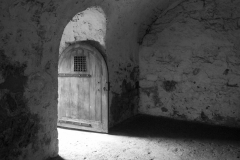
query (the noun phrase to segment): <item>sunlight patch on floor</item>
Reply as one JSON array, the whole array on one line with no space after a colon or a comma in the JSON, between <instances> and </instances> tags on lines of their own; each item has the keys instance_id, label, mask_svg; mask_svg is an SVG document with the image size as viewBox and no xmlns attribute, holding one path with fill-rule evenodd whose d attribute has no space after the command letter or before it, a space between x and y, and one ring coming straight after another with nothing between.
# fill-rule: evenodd
<instances>
[{"instance_id":1,"label":"sunlight patch on floor","mask_svg":"<svg viewBox=\"0 0 240 160\"><path fill-rule=\"evenodd\" d=\"M132 137L122 136L118 136L105 134L88 132L64 129L58 128L59 136L59 155L63 158L67 160L79 160L83 159L94 160L108 160L135 159L137 160L158 159L159 156L164 159L178 160L177 156L173 153L168 151L164 143L161 146L161 143L156 143L156 140L151 141L151 139Z\"/></svg>"}]
</instances>

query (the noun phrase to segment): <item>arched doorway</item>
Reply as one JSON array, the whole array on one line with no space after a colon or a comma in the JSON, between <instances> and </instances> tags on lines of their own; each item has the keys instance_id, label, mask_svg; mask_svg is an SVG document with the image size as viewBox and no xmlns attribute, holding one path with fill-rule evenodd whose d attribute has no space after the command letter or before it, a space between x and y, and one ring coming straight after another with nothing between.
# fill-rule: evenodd
<instances>
[{"instance_id":1,"label":"arched doorway","mask_svg":"<svg viewBox=\"0 0 240 160\"><path fill-rule=\"evenodd\" d=\"M103 57L94 47L89 45L79 42L71 44L64 50L59 59L58 70L58 96L59 94L58 103L58 126L70 128L81 129L91 131L103 132L108 133L108 76L107 67Z\"/></svg>"}]
</instances>

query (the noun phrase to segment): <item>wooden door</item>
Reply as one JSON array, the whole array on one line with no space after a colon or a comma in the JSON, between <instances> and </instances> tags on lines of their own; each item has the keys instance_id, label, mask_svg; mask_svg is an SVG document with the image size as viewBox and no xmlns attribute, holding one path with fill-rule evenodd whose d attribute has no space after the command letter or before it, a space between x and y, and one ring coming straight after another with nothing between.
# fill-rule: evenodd
<instances>
[{"instance_id":1,"label":"wooden door","mask_svg":"<svg viewBox=\"0 0 240 160\"><path fill-rule=\"evenodd\" d=\"M103 132L108 133L108 89L107 82L108 76L106 64L101 54L94 48L88 45L84 44L73 44L64 51L61 55L59 60L58 73L59 71L58 78L58 126L92 131Z\"/></svg>"}]
</instances>

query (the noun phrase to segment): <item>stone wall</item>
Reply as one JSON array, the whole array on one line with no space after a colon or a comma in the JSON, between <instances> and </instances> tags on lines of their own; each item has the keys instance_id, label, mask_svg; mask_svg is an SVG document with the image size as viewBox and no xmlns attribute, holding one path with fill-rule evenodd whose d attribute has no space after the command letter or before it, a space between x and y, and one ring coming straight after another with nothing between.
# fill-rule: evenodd
<instances>
[{"instance_id":1,"label":"stone wall","mask_svg":"<svg viewBox=\"0 0 240 160\"><path fill-rule=\"evenodd\" d=\"M58 56L55 52L53 42L54 33L53 26L56 20L53 14L56 12L56 7L52 2L22 1L1 1L0 4L0 42L0 116L0 159L6 160L21 159L43 159L49 156L53 156L57 154L57 132L56 128L57 116L56 114L57 110L56 106L57 102L57 71L56 73Z\"/></svg>"},{"instance_id":2,"label":"stone wall","mask_svg":"<svg viewBox=\"0 0 240 160\"><path fill-rule=\"evenodd\" d=\"M67 24L76 14L85 10L90 7L98 6L102 8L106 15L107 19L107 23L105 45L106 58L109 71L110 90L109 93L110 125L113 125L135 114L138 102L138 45L137 41L138 37L138 27L143 20L150 16L150 7L145 9L146 3L153 7L157 3L164 2L157 0L150 1L146 0L114 1L110 0L30 0L8 0L0 1L0 159L9 160L15 159L22 160L40 160L54 156L58 153L57 127L57 81L59 48L62 35Z\"/></svg>"},{"instance_id":3,"label":"stone wall","mask_svg":"<svg viewBox=\"0 0 240 160\"><path fill-rule=\"evenodd\" d=\"M186 0L180 3L170 6L167 10L163 10L148 29L148 33L144 37L139 54L140 66L140 103L139 112L141 113L178 119L196 121L206 123L240 127L240 29L240 2L236 0Z\"/></svg>"},{"instance_id":4,"label":"stone wall","mask_svg":"<svg viewBox=\"0 0 240 160\"><path fill-rule=\"evenodd\" d=\"M81 41L85 41L89 40L98 42L102 47L103 48L105 48L106 28L106 16L104 12L101 8L102 7L95 6L94 7L88 8L82 12L77 13L69 22L65 27L62 36L59 49L59 54L61 54L64 49L72 43L74 42Z\"/></svg>"},{"instance_id":5,"label":"stone wall","mask_svg":"<svg viewBox=\"0 0 240 160\"><path fill-rule=\"evenodd\" d=\"M98 40L106 54L105 58L108 66L110 87L109 94L109 115L110 127L137 113L138 101L138 78L139 64L138 60L139 46L142 42L143 37L149 32L148 27L155 19L155 14L164 11L171 3L179 1L173 0L129 0L127 1L97 0L10 0L0 1L0 111L0 159L41 160L56 155L58 151L57 129L56 125L57 121L57 85L58 61L60 42L65 28L69 21L77 14L91 7L101 7L105 14L107 19L106 28L106 36L103 43L102 39ZM227 88L237 89L236 84L229 81ZM229 68L228 76L236 72ZM234 31L232 37L236 35ZM87 36L82 39L90 38Z\"/></svg>"},{"instance_id":6,"label":"stone wall","mask_svg":"<svg viewBox=\"0 0 240 160\"><path fill-rule=\"evenodd\" d=\"M116 1L110 5L111 9L111 14L107 15L106 46L107 63L109 70L110 92L109 90L110 123L110 127L138 113L139 99L139 43L145 33L146 28L152 22L152 18L158 11L163 9L172 3L177 1L173 0L129 0L127 1Z\"/></svg>"}]
</instances>

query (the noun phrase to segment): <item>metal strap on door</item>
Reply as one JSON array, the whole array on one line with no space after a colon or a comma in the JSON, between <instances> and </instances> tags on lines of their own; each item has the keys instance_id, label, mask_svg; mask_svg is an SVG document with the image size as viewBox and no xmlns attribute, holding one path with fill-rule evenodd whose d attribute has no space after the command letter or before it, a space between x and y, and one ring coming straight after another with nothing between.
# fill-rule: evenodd
<instances>
[{"instance_id":1,"label":"metal strap on door","mask_svg":"<svg viewBox=\"0 0 240 160\"><path fill-rule=\"evenodd\" d=\"M58 77L84 77L89 78L92 76L89 74L70 74L64 73L60 73L59 72Z\"/></svg>"}]
</instances>

